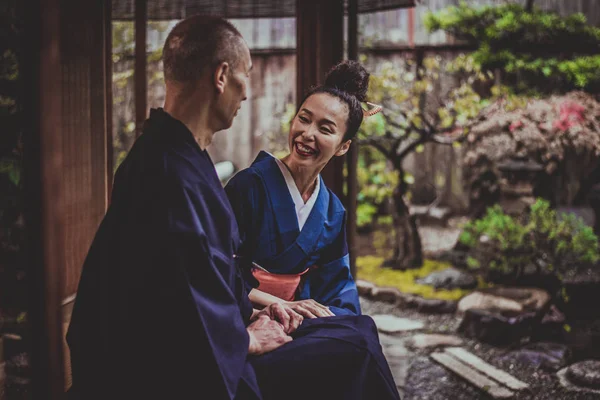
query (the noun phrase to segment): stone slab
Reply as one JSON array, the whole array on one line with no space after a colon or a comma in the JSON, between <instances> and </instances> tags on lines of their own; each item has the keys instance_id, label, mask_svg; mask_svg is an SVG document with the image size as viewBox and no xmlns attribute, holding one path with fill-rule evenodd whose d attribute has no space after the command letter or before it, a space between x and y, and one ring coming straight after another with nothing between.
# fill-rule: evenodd
<instances>
[{"instance_id":1,"label":"stone slab","mask_svg":"<svg viewBox=\"0 0 600 400\"><path fill-rule=\"evenodd\" d=\"M520 381L511 375L489 364L480 358L460 347L450 347L445 349L445 352L489 376L513 390L521 390L529 388L528 384Z\"/></svg>"},{"instance_id":2,"label":"stone slab","mask_svg":"<svg viewBox=\"0 0 600 400\"><path fill-rule=\"evenodd\" d=\"M430 354L431 358L442 365L471 383L473 385L497 399L509 399L514 397L514 392L496 382L469 366L463 363L449 354L442 352Z\"/></svg>"}]
</instances>

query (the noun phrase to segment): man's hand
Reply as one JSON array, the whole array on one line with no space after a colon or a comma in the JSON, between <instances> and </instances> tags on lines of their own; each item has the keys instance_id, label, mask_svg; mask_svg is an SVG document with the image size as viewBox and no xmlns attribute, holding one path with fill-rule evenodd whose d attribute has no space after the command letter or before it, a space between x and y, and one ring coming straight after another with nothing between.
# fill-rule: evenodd
<instances>
[{"instance_id":1,"label":"man's hand","mask_svg":"<svg viewBox=\"0 0 600 400\"><path fill-rule=\"evenodd\" d=\"M286 304L278 303L272 303L254 316L259 317L264 315L269 317L269 318L278 322L282 325L285 333L290 334L296 330L303 321L303 317Z\"/></svg>"},{"instance_id":2,"label":"man's hand","mask_svg":"<svg viewBox=\"0 0 600 400\"><path fill-rule=\"evenodd\" d=\"M312 299L306 299L308 300L303 300L288 302L284 303L296 312L304 317L309 318L326 317L335 316L335 314L327 307L319 303Z\"/></svg>"},{"instance_id":3,"label":"man's hand","mask_svg":"<svg viewBox=\"0 0 600 400\"><path fill-rule=\"evenodd\" d=\"M260 355L272 351L286 343L292 341L292 338L285 333L282 325L278 322L269 318L267 314L262 314L252 323L246 328L250 338L249 347L249 354L254 355Z\"/></svg>"}]
</instances>

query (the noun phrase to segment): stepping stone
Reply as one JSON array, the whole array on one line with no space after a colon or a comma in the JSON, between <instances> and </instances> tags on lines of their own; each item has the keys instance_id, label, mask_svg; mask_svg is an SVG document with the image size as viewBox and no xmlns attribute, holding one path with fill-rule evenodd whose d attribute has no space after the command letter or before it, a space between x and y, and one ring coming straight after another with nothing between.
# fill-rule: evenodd
<instances>
[{"instance_id":1,"label":"stepping stone","mask_svg":"<svg viewBox=\"0 0 600 400\"><path fill-rule=\"evenodd\" d=\"M417 349L435 348L445 346L459 346L463 344L463 340L458 337L452 335L436 334L417 334L408 339L406 345L409 347Z\"/></svg>"},{"instance_id":2,"label":"stepping stone","mask_svg":"<svg viewBox=\"0 0 600 400\"><path fill-rule=\"evenodd\" d=\"M395 316L389 315L376 315L372 317L377 327L380 332L389 333L396 333L408 331L417 330L424 328L424 323L420 321L411 319L404 318L400 318Z\"/></svg>"}]
</instances>

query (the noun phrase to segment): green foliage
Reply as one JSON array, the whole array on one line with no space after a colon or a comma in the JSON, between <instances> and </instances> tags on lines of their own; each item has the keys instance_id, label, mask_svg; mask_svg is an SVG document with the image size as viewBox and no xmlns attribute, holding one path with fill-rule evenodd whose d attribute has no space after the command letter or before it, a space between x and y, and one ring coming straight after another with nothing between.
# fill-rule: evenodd
<instances>
[{"instance_id":1,"label":"green foliage","mask_svg":"<svg viewBox=\"0 0 600 400\"><path fill-rule=\"evenodd\" d=\"M478 47L472 54L474 60L482 69L487 70L498 68L503 71L510 77L519 77L516 88L522 91L533 89L540 92L557 91L567 91L575 88L593 91L600 83L600 28L587 25L585 16L579 13L564 17L552 12L545 12L535 8L531 13L518 4L504 4L496 6L473 7L462 1L458 6L452 6L436 13L428 13L423 21L430 31L443 30L458 38L474 44Z\"/></svg>"},{"instance_id":2,"label":"green foliage","mask_svg":"<svg viewBox=\"0 0 600 400\"><path fill-rule=\"evenodd\" d=\"M359 152L357 175L358 186L359 192L357 198L357 226L360 228L368 226L374 223L379 212L379 208L391 195L398 182L398 177L397 173L388 167L385 158L375 150L369 147L360 147ZM391 221L383 219L380 223L388 223Z\"/></svg>"},{"instance_id":3,"label":"green foliage","mask_svg":"<svg viewBox=\"0 0 600 400\"><path fill-rule=\"evenodd\" d=\"M428 298L448 300L458 300L470 292L469 290L455 289L450 290L440 289L436 289L431 286L418 284L415 281L437 271L444 270L452 266L450 264L438 261L430 260L425 260L421 268L413 269L408 269L403 271L386 268L380 268L385 258L373 256L363 256L356 259L357 274L362 279L383 287L394 287L405 293L409 293Z\"/></svg>"},{"instance_id":4,"label":"green foliage","mask_svg":"<svg viewBox=\"0 0 600 400\"><path fill-rule=\"evenodd\" d=\"M527 214L519 217L506 215L498 205L488 208L484 217L466 224L459 238L460 242L470 248L467 263L469 267L488 273L488 278L496 272L517 280L524 274L527 268L541 275L554 275L560 280L575 274L579 268L588 267L596 263L600 258L598 239L591 227L585 225L581 219L571 214L557 213L546 200L538 199L531 207Z\"/></svg>"}]
</instances>

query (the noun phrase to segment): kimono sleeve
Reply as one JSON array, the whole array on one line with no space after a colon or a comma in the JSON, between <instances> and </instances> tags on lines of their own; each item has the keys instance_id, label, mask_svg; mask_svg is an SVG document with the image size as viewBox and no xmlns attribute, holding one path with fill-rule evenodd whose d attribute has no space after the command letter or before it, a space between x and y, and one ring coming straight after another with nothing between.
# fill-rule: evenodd
<instances>
[{"instance_id":1,"label":"kimono sleeve","mask_svg":"<svg viewBox=\"0 0 600 400\"><path fill-rule=\"evenodd\" d=\"M324 251L319 262L317 270L312 273L310 279L310 296L317 301L328 306L333 313L337 315L360 315L361 311L359 301L357 288L350 271L349 255L346 237L346 215L344 211L340 221L341 226L339 232L333 241Z\"/></svg>"},{"instance_id":2,"label":"kimono sleeve","mask_svg":"<svg viewBox=\"0 0 600 400\"><path fill-rule=\"evenodd\" d=\"M190 301L182 304L191 304L181 316L190 319L188 327L195 331L196 339L203 348L204 359L197 361L215 378L211 382L215 393L219 393L224 398L233 398L245 368L249 339L236 296L235 289L236 268L231 257L226 255L224 250L214 246L208 238L219 234L215 227L219 218L226 218L228 215L215 215L215 211L220 209L212 203L211 197L203 197L203 192L211 191L199 188L171 185L168 190L166 209L168 218L166 244L171 260L171 267L177 270L182 296L187 296Z\"/></svg>"}]
</instances>

